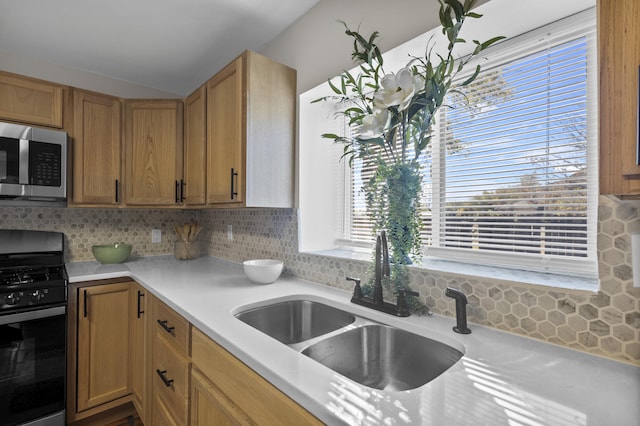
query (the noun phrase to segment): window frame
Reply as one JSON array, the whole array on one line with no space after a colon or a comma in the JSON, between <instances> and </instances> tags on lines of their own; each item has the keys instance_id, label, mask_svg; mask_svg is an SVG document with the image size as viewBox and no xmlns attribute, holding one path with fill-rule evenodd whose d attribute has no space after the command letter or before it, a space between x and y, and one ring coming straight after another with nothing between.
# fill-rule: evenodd
<instances>
[{"instance_id":1,"label":"window frame","mask_svg":"<svg viewBox=\"0 0 640 426\"><path fill-rule=\"evenodd\" d=\"M587 161L589 165L588 190L589 197L587 217L589 229L588 239L589 257L583 261L578 259L572 267L551 259L524 259L520 256L513 256L513 263L494 262L492 257L506 257L504 252L490 253L489 257L477 252L462 256L454 249L441 249L432 247L424 250L423 262L412 267L463 273L468 270L470 275L487 276L503 279L507 276L518 276L527 282L564 288L573 288L592 291L598 287L597 266L597 219L598 201L597 102L597 78L589 78L588 101L595 109L590 114L588 130L590 138L595 137L595 141L588 144ZM299 211L300 229L300 252L311 253L350 259L369 260L371 244L367 242L354 242L342 235L335 235L330 244L326 238L322 243L310 244L306 238L304 229L312 214L301 202ZM558 32L566 32L567 23L574 25L584 22L595 28L595 7L510 39L489 49L484 57L499 49L503 50L501 56L506 58L513 53L507 48L517 40L526 37L533 39L542 37L552 29ZM340 161L344 192L340 194L340 200L332 207L322 206L323 211L333 214L343 214L350 211L350 202L351 174L348 162ZM325 89L318 87L301 95L301 103L309 104L311 100L330 93ZM588 69L597 73L596 40L595 31L590 49ZM334 231L350 232L351 223L344 221ZM317 137L315 141L301 142L301 146L309 143L331 145L328 141ZM301 113L300 129L305 128L305 123L317 120L317 116L306 120ZM302 137L307 138L312 132L306 128ZM327 131L325 127L319 132L313 133L314 137ZM565 275L562 280L557 280L557 275ZM307 192L306 184L300 183L306 189L300 193ZM471 64L467 69L471 70L475 66ZM306 155L300 151L300 159ZM439 224L435 222L431 225L435 228ZM519 269L517 273L513 275L513 269ZM335 155L336 162L340 155ZM301 161L300 167L305 167ZM524 274L530 277L524 279Z\"/></svg>"}]
</instances>

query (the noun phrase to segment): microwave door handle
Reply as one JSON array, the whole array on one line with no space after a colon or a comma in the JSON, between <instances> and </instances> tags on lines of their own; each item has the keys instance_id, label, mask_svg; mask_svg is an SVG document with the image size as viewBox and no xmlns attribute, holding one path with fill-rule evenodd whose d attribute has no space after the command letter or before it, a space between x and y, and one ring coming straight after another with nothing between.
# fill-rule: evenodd
<instances>
[{"instance_id":1,"label":"microwave door handle","mask_svg":"<svg viewBox=\"0 0 640 426\"><path fill-rule=\"evenodd\" d=\"M19 139L19 184L29 184L29 177L28 173L29 163L29 145L30 141L26 139Z\"/></svg>"}]
</instances>

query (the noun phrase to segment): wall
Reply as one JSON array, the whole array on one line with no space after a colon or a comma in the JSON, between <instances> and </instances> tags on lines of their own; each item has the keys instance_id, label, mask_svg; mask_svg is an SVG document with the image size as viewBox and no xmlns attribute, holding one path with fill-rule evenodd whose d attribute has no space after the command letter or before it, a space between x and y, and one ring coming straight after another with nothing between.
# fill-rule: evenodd
<instances>
[{"instance_id":1,"label":"wall","mask_svg":"<svg viewBox=\"0 0 640 426\"><path fill-rule=\"evenodd\" d=\"M315 6L274 39L262 46L258 52L298 70L298 93L302 93L355 65L351 60L352 41L344 33L343 20L352 29L356 29L366 37L374 31L381 33L377 43L383 53L415 38L440 25L438 11L440 6L436 0L320 0ZM539 0L532 2L505 0L477 0L475 11L484 15L481 19L465 21L462 35L472 47L471 39L486 40L497 35L508 37L522 33L594 6L597 0ZM420 42L426 46L424 37Z\"/></svg>"},{"instance_id":2,"label":"wall","mask_svg":"<svg viewBox=\"0 0 640 426\"><path fill-rule=\"evenodd\" d=\"M444 296L444 289L449 286L461 289L468 297L469 322L488 326L603 356L640 365L640 288L632 288L630 232L640 232L640 202L620 202L602 195L599 208L598 252L600 264L601 290L595 294L567 291L524 285L513 282L488 280L449 274L434 274L427 271L412 270L410 286L420 292L420 298L437 314L455 317L454 301ZM195 219L206 227L200 239L211 255L239 262L252 258L282 258L285 262L285 273L304 279L351 291L351 285L345 281L345 276L357 276L366 279L368 263L299 253L298 242L297 211L289 209L260 209L197 211L155 210L76 209L0 207L0 228L17 229L55 230L66 233L67 255L69 261L93 260L90 249L93 244L128 242L134 245L133 256L172 254L175 237L173 226ZM164 237L161 244L150 244L151 228L161 229ZM227 223L233 226L233 240L226 240Z\"/></svg>"}]
</instances>

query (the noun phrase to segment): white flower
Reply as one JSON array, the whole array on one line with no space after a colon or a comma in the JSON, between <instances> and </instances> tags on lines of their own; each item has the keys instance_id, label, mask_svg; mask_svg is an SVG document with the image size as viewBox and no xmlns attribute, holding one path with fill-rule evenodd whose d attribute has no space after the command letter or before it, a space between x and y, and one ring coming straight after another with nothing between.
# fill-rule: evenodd
<instances>
[{"instance_id":1,"label":"white flower","mask_svg":"<svg viewBox=\"0 0 640 426\"><path fill-rule=\"evenodd\" d=\"M425 78L423 75L419 74L415 74L413 77L414 90L414 94L416 94L424 90L425 86Z\"/></svg>"},{"instance_id":2,"label":"white flower","mask_svg":"<svg viewBox=\"0 0 640 426\"><path fill-rule=\"evenodd\" d=\"M380 82L380 87L374 96L374 102L377 106L386 108L397 105L399 110L405 109L411 100L415 92L415 85L414 77L409 67L404 67L395 74L391 73L384 76Z\"/></svg>"},{"instance_id":3,"label":"white flower","mask_svg":"<svg viewBox=\"0 0 640 426\"><path fill-rule=\"evenodd\" d=\"M362 123L359 135L361 139L372 139L381 136L384 132L388 119L388 110L386 109L374 108L373 113L362 118Z\"/></svg>"}]
</instances>

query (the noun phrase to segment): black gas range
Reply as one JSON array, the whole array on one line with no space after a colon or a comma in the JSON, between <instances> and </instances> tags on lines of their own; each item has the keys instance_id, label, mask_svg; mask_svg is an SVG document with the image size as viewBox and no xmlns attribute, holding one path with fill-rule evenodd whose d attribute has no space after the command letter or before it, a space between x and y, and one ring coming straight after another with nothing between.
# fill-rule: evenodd
<instances>
[{"instance_id":1,"label":"black gas range","mask_svg":"<svg viewBox=\"0 0 640 426\"><path fill-rule=\"evenodd\" d=\"M0 230L0 425L27 425L52 426L65 424L66 364L66 334L67 290L68 278L64 263L64 233L23 230Z\"/></svg>"}]
</instances>

